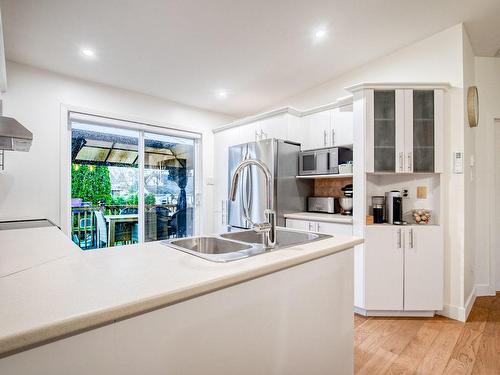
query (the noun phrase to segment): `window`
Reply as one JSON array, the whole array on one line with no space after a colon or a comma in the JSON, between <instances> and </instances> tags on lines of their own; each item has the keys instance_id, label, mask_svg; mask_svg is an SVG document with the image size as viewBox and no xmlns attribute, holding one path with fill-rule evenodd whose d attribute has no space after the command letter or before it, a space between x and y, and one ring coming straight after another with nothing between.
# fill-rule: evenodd
<instances>
[{"instance_id":1,"label":"window","mask_svg":"<svg viewBox=\"0 0 500 375\"><path fill-rule=\"evenodd\" d=\"M196 175L195 170L197 145L199 138L197 134L166 130L159 132L150 131L149 127L145 125L70 112L69 118L71 129L71 235L74 242L84 250L194 235L196 196Z\"/></svg>"}]
</instances>

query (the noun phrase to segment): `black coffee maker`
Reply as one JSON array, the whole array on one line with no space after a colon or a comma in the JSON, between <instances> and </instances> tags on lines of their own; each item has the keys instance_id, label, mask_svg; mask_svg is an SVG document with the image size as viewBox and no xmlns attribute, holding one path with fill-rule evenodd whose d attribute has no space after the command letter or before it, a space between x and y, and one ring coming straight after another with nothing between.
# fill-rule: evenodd
<instances>
[{"instance_id":1,"label":"black coffee maker","mask_svg":"<svg viewBox=\"0 0 500 375\"><path fill-rule=\"evenodd\" d=\"M397 225L404 225L407 223L403 219L403 198L401 192L397 190L393 190L385 193L386 209L386 217L387 223Z\"/></svg>"}]
</instances>

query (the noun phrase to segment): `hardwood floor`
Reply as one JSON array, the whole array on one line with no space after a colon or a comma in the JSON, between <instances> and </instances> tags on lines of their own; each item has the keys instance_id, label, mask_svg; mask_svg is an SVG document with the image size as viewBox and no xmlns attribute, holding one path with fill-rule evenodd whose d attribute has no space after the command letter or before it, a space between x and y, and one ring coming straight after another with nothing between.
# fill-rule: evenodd
<instances>
[{"instance_id":1,"label":"hardwood floor","mask_svg":"<svg viewBox=\"0 0 500 375\"><path fill-rule=\"evenodd\" d=\"M463 323L437 316L433 318L386 318L355 316L355 374L362 374L472 374L500 374L500 294L492 297L478 297L467 322Z\"/></svg>"}]
</instances>

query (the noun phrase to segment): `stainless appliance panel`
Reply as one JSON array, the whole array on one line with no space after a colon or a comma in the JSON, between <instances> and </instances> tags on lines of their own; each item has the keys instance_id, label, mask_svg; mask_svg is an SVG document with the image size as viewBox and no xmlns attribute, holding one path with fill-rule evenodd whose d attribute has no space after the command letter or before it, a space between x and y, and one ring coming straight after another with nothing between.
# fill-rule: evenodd
<instances>
[{"instance_id":1,"label":"stainless appliance panel","mask_svg":"<svg viewBox=\"0 0 500 375\"><path fill-rule=\"evenodd\" d=\"M264 173L254 165L247 168L249 181L248 185L250 189L250 194L249 215L254 223L261 223L266 221L264 211L266 208L266 183ZM276 165L276 152L275 141L271 139L256 142L248 143L248 157L252 159L256 159L261 161L270 169L271 175L275 177ZM273 178L271 192L271 205L276 212L275 197L275 178Z\"/></svg>"},{"instance_id":2,"label":"stainless appliance panel","mask_svg":"<svg viewBox=\"0 0 500 375\"><path fill-rule=\"evenodd\" d=\"M229 187L236 166L243 160L249 158L258 159L265 163L273 176L272 193L272 206L277 215L277 225L285 226L284 214L293 212L304 211L306 207L306 197L312 194L312 187L307 181L296 179L298 172L297 156L301 145L285 141L273 139L262 140L232 147L229 150L229 170L228 181ZM228 206L228 224L233 227L240 228L250 228L249 223L243 219L243 210L247 209L249 215L255 223L265 222L264 212L266 205L266 193L265 178L262 172L254 166L246 168L238 182L238 192L235 202L229 201ZM244 201L245 191L249 192L247 202Z\"/></svg>"}]
</instances>

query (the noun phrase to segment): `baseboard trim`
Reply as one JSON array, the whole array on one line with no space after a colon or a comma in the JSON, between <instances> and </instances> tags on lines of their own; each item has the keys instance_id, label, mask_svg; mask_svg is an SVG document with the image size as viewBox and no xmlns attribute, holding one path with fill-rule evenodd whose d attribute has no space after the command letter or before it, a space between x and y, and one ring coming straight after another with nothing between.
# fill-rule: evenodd
<instances>
[{"instance_id":1,"label":"baseboard trim","mask_svg":"<svg viewBox=\"0 0 500 375\"><path fill-rule=\"evenodd\" d=\"M435 315L435 311L409 311L401 310L403 311L395 310L366 310L358 307L354 307L354 312L361 315L365 316L382 317L432 317Z\"/></svg>"},{"instance_id":2,"label":"baseboard trim","mask_svg":"<svg viewBox=\"0 0 500 375\"><path fill-rule=\"evenodd\" d=\"M496 294L495 288L491 288L489 284L476 284L475 289L475 291L476 297L483 296L495 296Z\"/></svg>"},{"instance_id":3,"label":"baseboard trim","mask_svg":"<svg viewBox=\"0 0 500 375\"><path fill-rule=\"evenodd\" d=\"M467 299L464 307L461 307L453 305L444 305L442 310L436 313L438 314L455 320L457 320L462 322L466 322L476 299L476 287L474 287Z\"/></svg>"}]
</instances>

